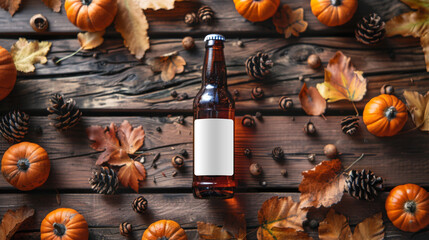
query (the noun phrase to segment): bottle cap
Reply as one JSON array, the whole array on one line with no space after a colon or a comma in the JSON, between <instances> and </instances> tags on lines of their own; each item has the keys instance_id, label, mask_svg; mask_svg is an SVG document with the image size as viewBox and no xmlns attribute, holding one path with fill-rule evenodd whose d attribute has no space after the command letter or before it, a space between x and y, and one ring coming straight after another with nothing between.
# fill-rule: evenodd
<instances>
[{"instance_id":1,"label":"bottle cap","mask_svg":"<svg viewBox=\"0 0 429 240\"><path fill-rule=\"evenodd\" d=\"M216 40L225 41L225 37L223 35L217 34L211 34L207 35L204 39L205 42L211 40Z\"/></svg>"}]
</instances>

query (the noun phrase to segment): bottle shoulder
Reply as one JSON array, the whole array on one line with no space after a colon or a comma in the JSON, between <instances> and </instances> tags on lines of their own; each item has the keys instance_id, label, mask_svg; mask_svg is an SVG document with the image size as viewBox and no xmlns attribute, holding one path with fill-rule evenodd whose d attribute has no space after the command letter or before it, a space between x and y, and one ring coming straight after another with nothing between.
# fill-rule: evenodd
<instances>
[{"instance_id":1,"label":"bottle shoulder","mask_svg":"<svg viewBox=\"0 0 429 240\"><path fill-rule=\"evenodd\" d=\"M204 87L200 89L200 90L197 94L194 100L194 106L197 105L208 105L206 104L215 105L228 105L233 108L235 107L235 103L234 99L232 95L228 90L227 88L215 88L217 87L210 88Z\"/></svg>"}]
</instances>

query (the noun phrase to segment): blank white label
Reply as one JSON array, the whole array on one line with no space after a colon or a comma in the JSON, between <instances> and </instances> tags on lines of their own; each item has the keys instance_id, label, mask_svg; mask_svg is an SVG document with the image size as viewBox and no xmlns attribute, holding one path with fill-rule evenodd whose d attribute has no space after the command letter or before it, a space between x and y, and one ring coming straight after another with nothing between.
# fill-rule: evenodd
<instances>
[{"instance_id":1,"label":"blank white label","mask_svg":"<svg viewBox=\"0 0 429 240\"><path fill-rule=\"evenodd\" d=\"M194 174L197 176L232 176L234 173L234 121L230 119L198 119L194 121Z\"/></svg>"}]
</instances>

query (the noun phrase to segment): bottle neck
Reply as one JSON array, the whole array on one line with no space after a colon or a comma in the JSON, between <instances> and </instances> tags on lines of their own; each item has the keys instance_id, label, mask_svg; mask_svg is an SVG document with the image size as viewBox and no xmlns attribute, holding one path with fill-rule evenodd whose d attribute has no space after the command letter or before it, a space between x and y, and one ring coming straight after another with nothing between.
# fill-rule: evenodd
<instances>
[{"instance_id":1,"label":"bottle neck","mask_svg":"<svg viewBox=\"0 0 429 240\"><path fill-rule=\"evenodd\" d=\"M211 40L206 43L206 50L202 76L203 80L202 82L203 86L209 85L214 85L218 87L227 87L226 68L224 54L223 50L224 46L222 41L216 40Z\"/></svg>"}]
</instances>

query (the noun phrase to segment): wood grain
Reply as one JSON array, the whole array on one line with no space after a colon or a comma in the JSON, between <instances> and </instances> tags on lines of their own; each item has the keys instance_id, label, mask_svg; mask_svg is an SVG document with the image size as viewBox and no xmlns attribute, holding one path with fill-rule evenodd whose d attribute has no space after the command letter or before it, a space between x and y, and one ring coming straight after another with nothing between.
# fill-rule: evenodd
<instances>
[{"instance_id":1,"label":"wood grain","mask_svg":"<svg viewBox=\"0 0 429 240\"><path fill-rule=\"evenodd\" d=\"M241 117L236 117L236 152L236 175L238 180L240 191L252 189L257 189L261 190L260 181L266 181L269 189L287 190L297 188L302 179L301 172L315 167L307 159L308 154L313 153L317 154L317 163L327 159L323 154L323 146L329 143L334 143L342 154L341 158L345 167L363 153L367 155L352 168L357 169L370 169L377 175L384 178L386 187L390 188L399 184L412 183L429 186L429 161L428 156L429 150L426 146L429 136L416 130L390 138L377 138L368 133L363 123L360 122L361 129L355 136L351 137L346 135L341 132L339 123L342 117L334 116L327 116L327 120L317 117L264 116L263 122L257 120L256 128L250 129L241 126ZM32 117L30 123L33 128L41 128L43 133L37 133L36 129L32 130L27 140L38 143L47 150L52 163L50 176L47 182L41 189L49 190L60 189L77 189L89 191L88 179L95 166L95 161L99 154L90 148L85 131L86 127L92 125L108 126L111 121L119 124L126 119L135 126L142 125L146 133L145 143L143 149L145 156L145 165L148 171L148 179L141 184L142 192L153 191L168 191L173 188L181 188L186 191L190 191L192 176L192 117L186 117L186 125L178 125L176 116L171 117L84 117L81 124L71 131L63 133L58 132L48 125L47 117ZM186 149L191 156L186 160L184 169L180 170L175 177L170 176L175 169L171 166L171 158L182 149ZM263 166L263 175L259 178L251 177L248 171L248 166L253 162L257 162ZM282 147L286 155L286 160L279 162L274 161L271 156L271 150L277 146ZM318 135L311 137L304 134L303 129L304 124L311 119L317 129ZM162 154L156 169L150 167L154 156L158 152ZM0 178L0 189L7 190L13 189L3 178ZM244 148L251 148L253 157L248 160L243 154ZM2 138L1 151L5 151L9 146ZM279 171L284 168L290 173L284 178ZM162 134L155 130L158 126L162 128ZM411 128L411 122L405 128ZM155 176L156 183L152 182ZM165 178L162 173L166 174Z\"/></svg>"},{"instance_id":2,"label":"wood grain","mask_svg":"<svg viewBox=\"0 0 429 240\"><path fill-rule=\"evenodd\" d=\"M404 89L425 92L429 90L429 77L425 69L423 53L416 39L408 38L399 38L389 39L376 48L364 46L350 38L328 37L324 38L303 38L291 40L277 39L246 39L244 48L237 47L234 40L226 43L229 88L231 92L236 89L240 94L235 102L238 111L260 111L281 112L278 106L279 97L286 95L294 100L293 113L303 114L300 108L298 94L304 81L310 86L323 81L324 69L313 70L306 65L306 58L313 53L318 53L325 67L336 51L340 50L350 57L357 69L363 71L369 82L367 94L363 101L356 104L361 111L365 103L371 98L379 94L379 88L385 83L391 83L396 89L396 93L401 95ZM14 106L27 111L36 111L44 113L51 94L58 92L75 99L84 111L113 112L123 111L128 112L191 112L193 98L201 86L201 70L204 53L203 41L197 41L197 49L191 52L185 51L179 52L187 61L186 71L169 82L163 82L158 74L154 74L146 63L138 61L125 49L120 40L107 40L98 50L81 53L57 66L50 61L45 65L38 64L36 73L20 74L18 81L11 95L0 103L0 110L5 111ZM247 57L259 51L264 51L270 53L275 64L271 74L265 81L250 81L245 72L244 63ZM180 39L161 39L152 41L152 48L147 54L146 59L182 49ZM49 58L65 56L79 48L77 40L54 40ZM352 111L353 107L348 101L328 104L328 113L341 110ZM256 86L262 87L265 93L265 99L253 101L250 96L251 89ZM176 102L170 95L170 91L187 92L191 99ZM0 39L0 45L9 49L15 40ZM302 75L303 81L298 80ZM98 57L94 58L94 52Z\"/></svg>"},{"instance_id":3,"label":"wood grain","mask_svg":"<svg viewBox=\"0 0 429 240\"><path fill-rule=\"evenodd\" d=\"M270 19L262 23L251 23L241 17L235 9L233 2L228 0L203 0L197 1L191 1L177 2L174 10L167 11L165 10L154 11L150 10L145 11L150 25L149 36L171 35L182 36L185 34L205 34L215 32L219 32L228 35L243 36L254 35L265 36L269 35L273 36L277 35ZM19 35L28 34L34 35L36 34L28 23L29 19L34 15L40 13L44 15L49 21L49 32L37 35L42 36L56 35L60 36L76 34L79 30L68 21L64 8L64 0L62 5L62 9L60 13L55 13L39 1L23 1L18 12L12 17L4 10L0 10L0 27L3 33ZM334 28L327 27L319 22L316 17L312 14L309 1L304 1L282 0L282 3L290 5L293 9L303 7L305 19L309 24L308 29L304 35L322 35L345 34L352 34L357 21L369 13L376 12L381 15L384 19L389 19L394 16L409 10L406 5L402 4L399 0L381 0L377 1L365 0L359 1L359 7L353 19L348 23L342 26ZM213 8L216 14L216 20L212 26L200 25L193 27L188 27L183 21L185 14L193 11L197 11L198 7L203 5L208 5ZM118 35L111 26L107 31L111 34Z\"/></svg>"},{"instance_id":4,"label":"wood grain","mask_svg":"<svg viewBox=\"0 0 429 240\"><path fill-rule=\"evenodd\" d=\"M131 203L139 194L125 194L109 196L104 196L96 194L60 194L62 201L60 206L56 203L56 194L36 194L31 195L19 194L0 194L0 214L4 214L9 209L14 209L24 205L37 209L34 217L21 227L21 231L37 231L43 218L51 211L59 207L67 207L72 208L83 214L92 230L93 239L100 239L102 233L108 239L121 239L117 228L120 223L126 221L143 230L152 222L162 219L173 219L186 229L195 229L197 220L222 225L225 218L237 213L244 213L249 231L258 227L257 213L263 202L273 196L291 196L297 202L299 198L299 193L239 193L231 200L204 200L194 199L191 194L144 194L149 204L148 212L142 214L138 214L132 211ZM349 218L349 223L353 226L376 213L383 212L384 222L389 239L411 239L412 234L399 231L388 221L384 208L384 203L387 192L373 202L359 201L345 195L341 202L334 206L335 210ZM328 209L311 210L308 215L308 219L323 220ZM313 230L305 228L313 236L317 235ZM250 235L250 239L255 239L253 231ZM135 235L141 236L142 231L137 231ZM193 230L191 237L196 235ZM15 199L11 202L7 200Z\"/></svg>"}]
</instances>

